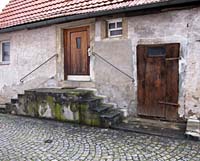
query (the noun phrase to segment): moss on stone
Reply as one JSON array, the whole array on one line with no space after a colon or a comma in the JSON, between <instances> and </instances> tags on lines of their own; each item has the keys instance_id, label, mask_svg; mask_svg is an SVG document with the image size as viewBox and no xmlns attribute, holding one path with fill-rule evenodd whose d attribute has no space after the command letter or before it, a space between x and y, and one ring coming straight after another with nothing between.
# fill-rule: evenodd
<instances>
[{"instance_id":1,"label":"moss on stone","mask_svg":"<svg viewBox=\"0 0 200 161\"><path fill-rule=\"evenodd\" d=\"M89 105L86 103L82 103L78 106L80 107L80 111L83 112L88 110L89 109Z\"/></svg>"},{"instance_id":2,"label":"moss on stone","mask_svg":"<svg viewBox=\"0 0 200 161\"><path fill-rule=\"evenodd\" d=\"M47 102L51 109L52 108L56 105L55 104L52 96L47 96L46 98Z\"/></svg>"},{"instance_id":3,"label":"moss on stone","mask_svg":"<svg viewBox=\"0 0 200 161\"><path fill-rule=\"evenodd\" d=\"M66 120L63 114L62 107L59 103L56 103L54 108L52 110L54 118L58 120L62 121Z\"/></svg>"},{"instance_id":4,"label":"moss on stone","mask_svg":"<svg viewBox=\"0 0 200 161\"><path fill-rule=\"evenodd\" d=\"M79 104L77 103L71 103L70 106L70 110L74 113L78 111L79 109Z\"/></svg>"},{"instance_id":5,"label":"moss on stone","mask_svg":"<svg viewBox=\"0 0 200 161\"><path fill-rule=\"evenodd\" d=\"M38 117L39 115L39 110L38 112L39 109L37 101L34 96L33 98L29 98L27 99L28 103L27 108L28 115Z\"/></svg>"}]
</instances>

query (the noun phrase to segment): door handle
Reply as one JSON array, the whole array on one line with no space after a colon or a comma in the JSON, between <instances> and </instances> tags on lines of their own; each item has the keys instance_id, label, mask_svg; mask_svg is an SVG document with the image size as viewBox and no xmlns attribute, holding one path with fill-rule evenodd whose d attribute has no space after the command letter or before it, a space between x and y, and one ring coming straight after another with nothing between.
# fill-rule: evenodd
<instances>
[{"instance_id":1,"label":"door handle","mask_svg":"<svg viewBox=\"0 0 200 161\"><path fill-rule=\"evenodd\" d=\"M91 55L91 48L88 48L88 52L87 50L88 54L89 58Z\"/></svg>"}]
</instances>

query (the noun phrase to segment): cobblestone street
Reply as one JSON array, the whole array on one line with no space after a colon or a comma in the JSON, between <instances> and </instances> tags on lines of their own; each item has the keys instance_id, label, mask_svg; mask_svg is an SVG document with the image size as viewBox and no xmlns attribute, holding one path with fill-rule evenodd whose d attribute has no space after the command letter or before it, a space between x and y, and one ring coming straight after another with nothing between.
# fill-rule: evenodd
<instances>
[{"instance_id":1,"label":"cobblestone street","mask_svg":"<svg viewBox=\"0 0 200 161\"><path fill-rule=\"evenodd\" d=\"M75 160L79 161L92 160L102 160L113 161L123 160L121 161L129 160L154 161L169 160L173 161L177 160L186 161L200 160L200 143L198 142L171 139L154 136L144 135L119 131L96 128L52 121L20 117L0 114L0 161L29 161L27 160L35 161L60 160L58 161L67 160L71 161Z\"/></svg>"}]
</instances>

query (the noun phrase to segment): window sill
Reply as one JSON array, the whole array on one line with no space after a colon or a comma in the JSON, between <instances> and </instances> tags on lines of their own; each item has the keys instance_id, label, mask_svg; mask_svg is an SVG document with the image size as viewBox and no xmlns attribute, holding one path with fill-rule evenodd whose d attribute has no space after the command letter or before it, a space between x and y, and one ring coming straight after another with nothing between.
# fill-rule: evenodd
<instances>
[{"instance_id":1,"label":"window sill","mask_svg":"<svg viewBox=\"0 0 200 161\"><path fill-rule=\"evenodd\" d=\"M0 65L10 65L10 62L0 62Z\"/></svg>"},{"instance_id":2,"label":"window sill","mask_svg":"<svg viewBox=\"0 0 200 161\"><path fill-rule=\"evenodd\" d=\"M115 40L113 41L118 40L126 40L127 38L123 36L118 36L116 37L107 37L100 40L102 41L106 41Z\"/></svg>"}]
</instances>

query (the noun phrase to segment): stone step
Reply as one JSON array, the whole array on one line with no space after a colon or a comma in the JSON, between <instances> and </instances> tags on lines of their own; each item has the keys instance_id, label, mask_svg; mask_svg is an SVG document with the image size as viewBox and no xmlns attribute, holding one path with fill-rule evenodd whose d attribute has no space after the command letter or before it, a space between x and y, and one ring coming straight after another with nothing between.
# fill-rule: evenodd
<instances>
[{"instance_id":1,"label":"stone step","mask_svg":"<svg viewBox=\"0 0 200 161\"><path fill-rule=\"evenodd\" d=\"M15 104L18 103L18 98L12 98L11 100L11 104Z\"/></svg>"},{"instance_id":2,"label":"stone step","mask_svg":"<svg viewBox=\"0 0 200 161\"><path fill-rule=\"evenodd\" d=\"M23 94L18 95L18 99L13 99L11 102L11 108L16 114L29 116L33 117L48 118L54 119L60 121L67 121L94 126L105 127L109 127L121 121L122 116L119 110L113 108L114 106L110 104L103 103L104 97L100 97L95 95L95 91L82 89L71 89L64 89L52 88L54 89L48 88L41 88L39 89L26 90Z\"/></svg>"},{"instance_id":3,"label":"stone step","mask_svg":"<svg viewBox=\"0 0 200 161\"><path fill-rule=\"evenodd\" d=\"M104 114L103 112L100 116L101 119L104 123L106 127L110 127L116 124L117 124L122 121L122 112L116 109L111 109L107 110Z\"/></svg>"},{"instance_id":4,"label":"stone step","mask_svg":"<svg viewBox=\"0 0 200 161\"><path fill-rule=\"evenodd\" d=\"M24 94L27 95L33 94L37 94L41 95L39 94L53 95L62 96L64 95L68 97L71 96L75 96L79 98L89 98L94 96L94 91L90 90L84 90L80 89L68 88L61 89L55 88L41 88L37 89L25 90Z\"/></svg>"},{"instance_id":5,"label":"stone step","mask_svg":"<svg viewBox=\"0 0 200 161\"><path fill-rule=\"evenodd\" d=\"M6 105L4 104L0 104L0 113L6 113Z\"/></svg>"},{"instance_id":6,"label":"stone step","mask_svg":"<svg viewBox=\"0 0 200 161\"><path fill-rule=\"evenodd\" d=\"M111 119L115 117L120 116L121 112L113 110L108 112L107 112L101 115L101 118L107 119Z\"/></svg>"},{"instance_id":7,"label":"stone step","mask_svg":"<svg viewBox=\"0 0 200 161\"><path fill-rule=\"evenodd\" d=\"M91 110L98 113L102 113L113 107L112 105L106 104L102 104L102 105L94 107L95 108L91 108Z\"/></svg>"},{"instance_id":8,"label":"stone step","mask_svg":"<svg viewBox=\"0 0 200 161\"><path fill-rule=\"evenodd\" d=\"M77 102L81 103L85 103L89 105L90 109L94 109L99 106L100 106L100 105L102 102L103 98L99 97L90 97L92 98L82 99Z\"/></svg>"},{"instance_id":9,"label":"stone step","mask_svg":"<svg viewBox=\"0 0 200 161\"><path fill-rule=\"evenodd\" d=\"M6 114L11 113L11 108L12 104L11 103L8 103L4 104L0 104L0 113Z\"/></svg>"}]
</instances>

